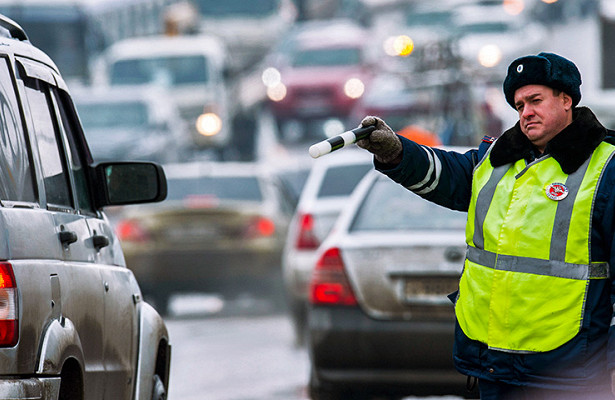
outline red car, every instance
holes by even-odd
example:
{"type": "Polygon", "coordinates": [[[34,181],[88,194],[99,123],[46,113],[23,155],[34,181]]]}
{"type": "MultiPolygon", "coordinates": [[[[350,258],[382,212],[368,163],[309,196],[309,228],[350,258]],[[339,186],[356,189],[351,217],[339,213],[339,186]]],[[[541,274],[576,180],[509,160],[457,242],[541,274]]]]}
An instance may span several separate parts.
{"type": "Polygon", "coordinates": [[[341,118],[347,117],[356,102],[363,94],[373,75],[365,54],[366,30],[353,24],[344,23],[318,26],[298,31],[288,42],[289,51],[275,67],[268,68],[263,76],[274,115],[280,120],[301,120],[332,117],[341,118]]]}

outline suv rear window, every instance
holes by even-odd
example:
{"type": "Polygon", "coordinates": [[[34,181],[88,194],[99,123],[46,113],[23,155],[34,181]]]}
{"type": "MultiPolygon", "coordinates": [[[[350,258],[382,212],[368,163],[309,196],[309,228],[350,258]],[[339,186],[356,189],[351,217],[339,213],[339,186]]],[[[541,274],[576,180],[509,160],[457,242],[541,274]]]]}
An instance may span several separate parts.
{"type": "Polygon", "coordinates": [[[327,170],[317,196],[319,198],[325,197],[344,196],[350,195],[358,183],[372,167],[371,163],[365,164],[357,164],[332,167],[327,170]]]}

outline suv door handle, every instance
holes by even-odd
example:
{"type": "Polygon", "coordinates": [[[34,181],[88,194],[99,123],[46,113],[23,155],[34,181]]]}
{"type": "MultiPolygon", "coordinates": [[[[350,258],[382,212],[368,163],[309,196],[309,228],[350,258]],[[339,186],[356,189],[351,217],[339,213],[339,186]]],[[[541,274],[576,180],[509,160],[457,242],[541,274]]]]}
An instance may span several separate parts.
{"type": "Polygon", "coordinates": [[[57,234],[59,235],[59,239],[63,245],[69,245],[77,241],[78,239],[77,235],[75,232],[71,231],[61,231],[57,234]]]}
{"type": "Polygon", "coordinates": [[[98,250],[109,245],[110,243],[109,239],[106,236],[102,235],[93,235],[92,238],[93,246],[98,250]]]}

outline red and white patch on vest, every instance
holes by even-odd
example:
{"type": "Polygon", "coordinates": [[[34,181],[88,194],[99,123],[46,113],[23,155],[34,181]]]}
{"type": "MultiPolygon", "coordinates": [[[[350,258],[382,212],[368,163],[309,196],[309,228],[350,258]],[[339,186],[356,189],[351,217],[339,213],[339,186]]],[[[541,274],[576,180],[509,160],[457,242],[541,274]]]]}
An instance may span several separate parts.
{"type": "Polygon", "coordinates": [[[545,191],[548,198],[558,201],[562,200],[567,197],[568,193],[568,188],[562,183],[551,183],[546,187],[545,191]]]}

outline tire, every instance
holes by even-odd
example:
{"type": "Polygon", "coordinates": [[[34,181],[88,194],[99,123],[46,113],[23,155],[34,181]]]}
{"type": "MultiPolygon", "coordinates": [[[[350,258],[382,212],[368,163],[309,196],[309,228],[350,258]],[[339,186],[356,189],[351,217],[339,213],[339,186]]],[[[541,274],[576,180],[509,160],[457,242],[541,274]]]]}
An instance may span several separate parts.
{"type": "Polygon", "coordinates": [[[158,374],[155,374],[153,378],[153,384],[151,400],[166,400],[167,398],[167,393],[163,383],[162,380],[158,374]]]}

